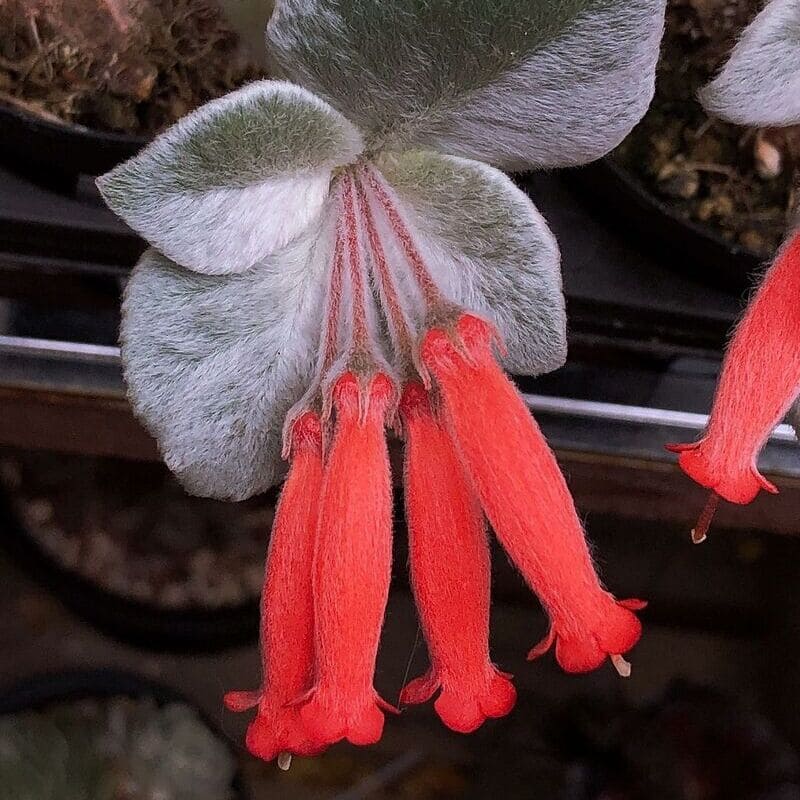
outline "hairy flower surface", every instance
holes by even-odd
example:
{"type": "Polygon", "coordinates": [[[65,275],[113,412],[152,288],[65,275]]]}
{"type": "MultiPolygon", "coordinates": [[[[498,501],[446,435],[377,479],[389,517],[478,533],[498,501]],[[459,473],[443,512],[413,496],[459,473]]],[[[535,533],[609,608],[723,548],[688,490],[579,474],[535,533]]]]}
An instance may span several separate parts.
{"type": "Polygon", "coordinates": [[[392,518],[390,470],[384,429],[393,393],[392,382],[382,373],[377,373],[363,389],[354,373],[345,373],[333,388],[336,423],[322,493],[314,574],[316,645],[316,673],[313,687],[300,709],[301,717],[319,742],[333,743],[345,738],[354,744],[371,744],[380,740],[384,722],[382,711],[392,708],[379,697],[372,684],[376,658],[390,582],[392,518]]]}
{"type": "Polygon", "coordinates": [[[629,670],[620,657],[637,643],[642,629],[632,610],[644,606],[639,600],[618,602],[602,589],[593,568],[582,529],[568,489],[554,457],[519,394],[495,362],[490,346],[494,331],[482,320],[466,313],[460,317],[453,332],[435,329],[428,333],[423,344],[423,360],[434,375],[443,395],[444,413],[483,506],[497,536],[532,588],[537,592],[553,623],[545,642],[530,653],[531,659],[541,655],[555,642],[557,660],[568,672],[585,672],[597,668],[609,655],[621,673],[629,670]]]}
{"type": "Polygon", "coordinates": [[[511,711],[517,698],[509,676],[499,671],[489,659],[490,562],[485,524],[480,505],[472,489],[451,436],[433,412],[429,394],[421,383],[412,382],[405,387],[400,407],[405,434],[405,483],[411,578],[432,665],[428,673],[405,686],[401,695],[401,703],[423,703],[441,689],[434,707],[446,726],[459,732],[471,732],[488,718],[504,716],[511,711]]]}
{"type": "Polygon", "coordinates": [[[412,579],[431,656],[431,671],[405,688],[403,702],[425,701],[438,691],[436,710],[447,725],[463,733],[511,710],[516,696],[509,677],[493,666],[488,648],[489,568],[484,515],[551,615],[557,659],[570,671],[592,670],[610,656],[621,673],[641,631],[632,603],[619,603],[599,585],[567,487],[537,427],[494,357],[496,343],[506,370],[535,376],[561,366],[567,349],[558,244],[530,200],[500,170],[583,164],[612,150],[638,121],[651,99],[665,0],[428,0],[279,0],[266,39],[289,81],[256,82],[189,115],[134,158],[98,181],[108,204],[153,245],[135,268],[126,292],[121,342],[133,407],[157,438],[166,462],[191,492],[235,501],[267,489],[282,477],[281,454],[291,462],[270,550],[262,622],[263,690],[228,696],[231,707],[259,706],[246,742],[258,756],[316,752],[341,739],[364,745],[380,738],[388,705],[374,690],[373,675],[390,579],[392,505],[386,427],[395,428],[407,441],[405,470],[412,579]],[[310,420],[319,420],[321,451],[300,449],[310,420]]]}
{"type": "Polygon", "coordinates": [[[298,707],[290,703],[310,688],[314,670],[314,609],[312,599],[312,568],[318,516],[318,501],[323,482],[322,431],[318,415],[308,412],[296,421],[292,434],[291,465],[277,509],[270,540],[262,602],[261,647],[265,685],[256,692],[229,692],[225,697],[226,706],[232,711],[244,711],[257,706],[257,716],[249,726],[246,739],[248,750],[266,760],[271,760],[281,753],[312,755],[318,751],[313,739],[300,723],[298,707]]]}
{"type": "MultiPolygon", "coordinates": [[[[787,413],[800,392],[800,308],[796,301],[800,287],[800,234],[795,234],[782,249],[766,276],[737,329],[727,351],[707,428],[699,442],[667,446],[671,451],[679,453],[679,464],[686,474],[721,498],[740,505],[750,503],[762,489],[777,494],[777,488],[759,473],[757,459],[771,432],[787,413]]],[[[702,541],[711,519],[707,518],[694,531],[694,541],[702,541]]]]}
{"type": "MultiPolygon", "coordinates": [[[[704,540],[719,498],[738,504],[749,504],[762,489],[774,494],[779,490],[759,473],[756,461],[769,436],[800,394],[800,313],[796,299],[800,290],[800,232],[793,232],[775,259],[737,328],[728,347],[707,429],[698,443],[668,445],[668,449],[679,454],[679,466],[699,484],[711,490],[711,498],[692,534],[696,544],[704,540]]],[[[745,31],[722,72],[702,93],[702,99],[708,110],[734,122],[755,126],[775,126],[800,123],[800,0],[772,0],[745,31]]]]}

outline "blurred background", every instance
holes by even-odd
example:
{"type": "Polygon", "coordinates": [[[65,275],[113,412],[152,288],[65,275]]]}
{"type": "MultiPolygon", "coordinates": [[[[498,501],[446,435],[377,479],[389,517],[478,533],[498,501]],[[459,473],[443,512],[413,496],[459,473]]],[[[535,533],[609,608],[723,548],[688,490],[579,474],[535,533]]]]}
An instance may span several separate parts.
{"type": "MultiPolygon", "coordinates": [[[[515,176],[549,221],[561,244],[570,324],[570,363],[554,375],[518,382],[566,471],[604,579],[618,596],[648,598],[644,639],[632,654],[633,676],[623,682],[609,665],[591,676],[566,677],[549,656],[529,665],[524,654],[546,631],[546,617],[500,551],[494,559],[493,657],[515,676],[520,701],[512,714],[465,738],[443,728],[429,706],[408,709],[388,726],[381,745],[359,750],[341,744],[315,760],[296,759],[288,774],[250,758],[241,746],[246,720],[222,711],[221,694],[257,683],[257,603],[275,494],[232,505],[188,497],[158,460],[155,444],[133,418],[125,398],[117,346],[120,291],[144,244],[104,208],[91,179],[134,153],[159,131],[203,102],[274,70],[260,43],[270,4],[251,0],[0,0],[0,799],[5,800],[237,800],[244,797],[314,800],[491,798],[563,800],[797,800],[800,796],[800,541],[800,462],[793,430],[780,425],[765,451],[761,468],[782,490],[745,508],[722,507],[706,544],[693,547],[688,534],[705,502],[704,492],[679,473],[663,444],[695,438],[705,424],[725,340],[759,272],[781,239],[795,202],[800,130],[745,130],[707,118],[694,96],[719,67],[737,35],[763,4],[758,0],[671,0],[656,99],[645,120],[609,158],[582,170],[515,176]]],[[[377,687],[393,703],[406,679],[427,664],[407,581],[403,509],[398,498],[393,586],[378,666],[377,687]]]]}

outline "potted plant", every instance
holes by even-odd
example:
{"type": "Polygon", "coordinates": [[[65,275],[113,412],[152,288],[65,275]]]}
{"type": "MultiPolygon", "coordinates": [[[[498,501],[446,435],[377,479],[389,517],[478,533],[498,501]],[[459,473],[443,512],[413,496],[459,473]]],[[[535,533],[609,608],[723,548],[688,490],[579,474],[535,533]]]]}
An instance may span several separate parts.
{"type": "Polygon", "coordinates": [[[386,428],[400,431],[406,443],[404,473],[412,581],[431,655],[431,669],[404,688],[404,702],[432,700],[444,724],[464,734],[512,710],[516,695],[509,676],[492,663],[488,647],[489,571],[485,518],[545,606],[552,624],[530,659],[550,651],[567,672],[588,672],[608,662],[624,677],[631,673],[625,655],[640,639],[639,600],[614,598],[599,582],[572,498],[552,453],[504,369],[535,376],[560,366],[565,357],[566,322],[557,243],[531,201],[500,171],[591,162],[616,146],[639,120],[651,99],[665,0],[580,0],[570,3],[453,0],[341,3],[330,0],[283,0],[269,22],[266,39],[289,81],[258,81],[200,108],[97,182],[109,206],[152,245],[132,273],[123,307],[122,351],[130,400],[159,443],[167,463],[191,493],[239,501],[265,490],[287,475],[272,529],[262,604],[263,679],[257,689],[227,695],[230,709],[258,709],[246,736],[251,752],[268,760],[318,752],[343,739],[362,745],[378,741],[389,706],[373,688],[373,672],[391,575],[392,503],[386,428]]]}
{"type": "Polygon", "coordinates": [[[274,498],[268,494],[232,508],[218,501],[189,497],[162,465],[38,452],[5,452],[0,458],[0,518],[3,548],[77,614],[118,639],[157,650],[209,652],[255,640],[258,629],[258,599],[261,589],[265,534],[273,520],[274,498]]]}
{"type": "Polygon", "coordinates": [[[770,258],[781,240],[792,209],[796,176],[800,163],[800,127],[775,127],[755,121],[722,119],[703,108],[697,94],[723,67],[738,37],[764,4],[758,0],[671,0],[667,6],[666,28],[653,103],[640,124],[612,155],[590,168],[581,180],[588,181],[600,209],[614,209],[605,215],[660,252],[676,267],[697,278],[741,293],[763,261],[770,258]]]}
{"type": "Polygon", "coordinates": [[[26,166],[51,179],[54,174],[72,176],[79,174],[98,175],[138,151],[151,137],[195,107],[265,73],[261,48],[252,51],[252,32],[269,16],[270,2],[220,3],[211,0],[11,0],[0,7],[0,132],[6,162],[15,167],[26,166]]]}
{"type": "Polygon", "coordinates": [[[199,711],[178,693],[136,675],[112,670],[66,672],[34,677],[0,692],[0,782],[6,795],[17,800],[99,800],[125,797],[131,800],[156,800],[165,796],[179,800],[246,800],[247,796],[232,747],[199,711]]]}

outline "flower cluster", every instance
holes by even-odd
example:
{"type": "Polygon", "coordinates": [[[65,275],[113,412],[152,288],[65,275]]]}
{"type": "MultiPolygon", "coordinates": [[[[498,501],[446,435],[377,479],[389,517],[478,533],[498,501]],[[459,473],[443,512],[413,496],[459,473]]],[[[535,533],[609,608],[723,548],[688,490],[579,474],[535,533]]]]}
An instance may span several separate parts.
{"type": "Polygon", "coordinates": [[[195,493],[237,500],[269,487],[280,477],[280,454],[290,462],[270,541],[262,606],[263,681],[258,691],[229,693],[225,702],[234,710],[258,709],[246,735],[249,749],[263,759],[313,754],[342,739],[361,745],[379,740],[389,706],[372,683],[391,574],[392,486],[386,434],[394,429],[405,442],[404,472],[412,583],[430,653],[430,670],[402,690],[403,703],[434,701],[439,717],[453,730],[467,732],[512,710],[516,697],[511,678],[491,661],[488,638],[490,573],[487,522],[550,616],[550,631],[529,657],[554,649],[557,660],[569,673],[593,670],[609,659],[623,676],[630,672],[625,655],[641,637],[637,600],[618,601],[602,587],[594,569],[574,503],[552,453],[504,368],[534,376],[560,366],[566,354],[565,314],[557,243],[531,201],[498,168],[553,166],[592,160],[614,147],[640,118],[651,99],[665,0],[571,0],[567,3],[459,0],[383,3],[372,0],[281,0],[268,29],[268,41],[289,76],[302,85],[268,81],[252,84],[191,114],[140,154],[99,181],[109,205],[153,244],[132,274],[125,297],[122,340],[127,382],[135,409],[157,437],[168,465],[195,493]]]}
{"type": "Polygon", "coordinates": [[[252,751],[268,759],[283,751],[308,754],[342,738],[364,745],[380,739],[385,710],[394,710],[374,691],[372,677],[389,586],[392,526],[391,484],[385,430],[398,413],[406,442],[405,475],[412,581],[432,659],[431,672],[404,688],[402,702],[425,702],[441,689],[435,708],[445,724],[464,733],[512,709],[516,695],[510,679],[492,664],[488,649],[489,565],[484,516],[550,614],[552,626],[544,642],[530,652],[533,659],[555,644],[558,661],[571,673],[595,669],[609,656],[623,675],[629,670],[622,656],[637,642],[642,628],[632,611],[642,607],[639,601],[618,602],[601,587],[594,571],[573,502],[552,454],[517,391],[496,362],[492,347],[499,335],[490,323],[444,298],[382,178],[369,166],[343,172],[332,189],[339,212],[327,306],[329,310],[315,387],[288,416],[286,442],[293,463],[280,503],[271,545],[264,614],[265,687],[244,704],[238,692],[228,698],[232,709],[258,703],[259,712],[247,739],[252,751]],[[386,366],[372,322],[370,282],[376,284],[398,357],[393,367],[386,366]],[[416,284],[428,327],[417,334],[399,290],[401,284],[416,284]],[[348,278],[348,344],[341,354],[334,346],[345,274],[348,278]],[[407,258],[390,265],[376,215],[407,258]],[[322,425],[333,427],[323,464],[322,425]],[[295,724],[277,724],[283,713],[295,724]],[[296,683],[304,665],[305,686],[296,683]],[[299,616],[308,627],[297,630],[299,616]],[[293,554],[300,549],[312,559],[293,554]]]}

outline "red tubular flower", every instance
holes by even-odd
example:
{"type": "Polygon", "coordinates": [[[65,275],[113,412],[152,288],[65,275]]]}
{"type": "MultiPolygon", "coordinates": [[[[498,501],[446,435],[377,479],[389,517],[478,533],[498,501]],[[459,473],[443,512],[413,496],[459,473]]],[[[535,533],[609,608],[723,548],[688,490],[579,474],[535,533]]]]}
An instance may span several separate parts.
{"type": "Polygon", "coordinates": [[[443,329],[430,330],[422,344],[422,359],[436,379],[444,400],[444,413],[483,507],[501,543],[541,599],[551,618],[552,629],[542,644],[531,651],[531,659],[543,653],[555,642],[557,662],[568,672],[585,672],[597,668],[609,655],[620,674],[629,674],[629,665],[620,657],[638,642],[642,626],[632,611],[643,607],[641,601],[618,601],[602,588],[595,573],[572,498],[553,455],[514,386],[495,362],[491,347],[494,330],[475,315],[462,314],[455,325],[453,340],[443,329]]]}
{"type": "Polygon", "coordinates": [[[778,490],[759,473],[756,462],[759,454],[771,432],[784,416],[800,391],[800,304],[796,301],[800,293],[800,232],[780,252],[738,327],[727,352],[708,426],[702,440],[691,444],[668,445],[669,450],[680,453],[679,464],[688,476],[730,502],[744,504],[751,502],[761,489],[775,494],[778,490]]]}
{"type": "Polygon", "coordinates": [[[316,673],[313,687],[300,706],[300,717],[317,742],[333,743],[345,738],[355,745],[373,744],[381,738],[384,720],[381,710],[393,710],[373,688],[373,674],[390,582],[392,517],[390,469],[384,427],[394,393],[393,383],[382,373],[375,374],[364,393],[355,374],[347,372],[337,380],[332,390],[336,421],[322,488],[313,584],[315,617],[316,673]]]}
{"type": "Polygon", "coordinates": [[[322,749],[307,734],[300,720],[297,707],[287,704],[309,688],[312,678],[314,645],[313,638],[312,563],[317,522],[318,499],[322,485],[322,442],[320,416],[307,411],[297,419],[291,433],[291,467],[278,504],[269,547],[261,609],[261,643],[263,674],[263,688],[254,692],[230,692],[225,697],[226,706],[233,711],[242,711],[258,706],[257,716],[248,728],[246,743],[251,754],[270,761],[281,753],[311,755],[322,749]]]}
{"type": "Polygon", "coordinates": [[[424,703],[442,688],[434,707],[444,723],[457,732],[468,733],[478,728],[486,719],[504,716],[512,710],[517,695],[507,676],[496,669],[489,657],[490,562],[482,513],[467,480],[450,436],[433,416],[428,394],[420,383],[410,383],[404,390],[400,406],[405,435],[405,486],[412,584],[428,646],[431,663],[430,672],[406,685],[401,695],[402,703],[424,703]]]}

